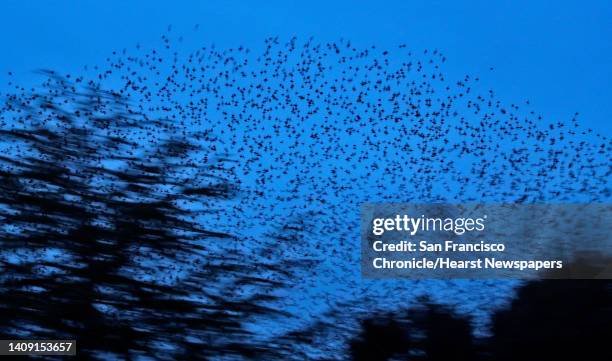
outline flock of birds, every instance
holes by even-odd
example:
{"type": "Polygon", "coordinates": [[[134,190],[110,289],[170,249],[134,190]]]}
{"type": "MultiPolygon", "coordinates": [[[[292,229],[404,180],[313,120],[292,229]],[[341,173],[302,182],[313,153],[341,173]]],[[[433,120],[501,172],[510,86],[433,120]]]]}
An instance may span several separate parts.
{"type": "MultiPolygon", "coordinates": [[[[413,51],[403,44],[393,49],[358,46],[346,40],[324,43],[308,40],[269,38],[256,50],[245,47],[221,48],[211,45],[186,52],[182,38],[173,39],[170,32],[162,37],[162,46],[149,49],[139,45],[134,49],[113,52],[104,63],[84,68],[81,74],[56,74],[69,89],[93,87],[127,99],[126,110],[145,119],[170,119],[173,127],[156,127],[154,121],[145,123],[134,132],[114,136],[131,138],[138,146],[131,150],[137,153],[169,136],[189,137],[207,151],[181,154],[182,161],[201,165],[237,185],[236,197],[209,205],[216,210],[200,219],[207,228],[236,235],[244,254],[275,241],[276,253],[267,256],[306,258],[318,261],[286,294],[284,308],[305,324],[343,303],[392,293],[396,296],[385,301],[392,306],[409,294],[445,291],[399,281],[367,282],[359,277],[359,205],[365,202],[475,202],[498,203],[610,201],[611,140],[581,126],[576,118],[552,122],[535,113],[530,104],[507,104],[497,98],[493,90],[483,89],[477,77],[463,76],[456,80],[444,73],[445,55],[437,50],[413,51]],[[270,234],[285,235],[291,233],[296,237],[275,238],[271,241],[270,234]]],[[[11,82],[4,96],[11,100],[0,109],[0,128],[26,123],[13,104],[29,102],[33,90],[11,82]]],[[[455,300],[471,298],[463,286],[459,286],[455,300]]],[[[475,308],[490,301],[490,297],[471,301],[475,308]]],[[[473,289],[482,289],[485,281],[474,282],[473,289]]],[[[280,325],[269,328],[268,333],[289,326],[280,325]]]]}

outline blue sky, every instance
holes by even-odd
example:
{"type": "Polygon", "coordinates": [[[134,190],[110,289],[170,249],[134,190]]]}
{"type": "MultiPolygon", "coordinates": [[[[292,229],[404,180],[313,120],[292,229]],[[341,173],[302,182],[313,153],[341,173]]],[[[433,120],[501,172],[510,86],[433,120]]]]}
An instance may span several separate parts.
{"type": "Polygon", "coordinates": [[[5,0],[0,6],[0,30],[3,50],[0,59],[0,84],[6,84],[7,72],[12,71],[21,83],[30,78],[32,70],[44,68],[75,72],[86,64],[101,64],[112,50],[159,44],[160,35],[171,25],[174,33],[193,34],[195,24],[199,24],[199,31],[189,41],[206,44],[258,46],[266,36],[290,37],[294,35],[305,38],[313,36],[321,40],[349,39],[356,43],[365,45],[394,46],[402,42],[416,50],[437,48],[448,56],[447,71],[456,72],[457,78],[466,73],[479,76],[484,85],[495,89],[499,97],[509,103],[522,104],[526,99],[549,120],[569,119],[574,112],[579,111],[581,123],[608,136],[612,135],[612,92],[609,86],[612,82],[612,8],[608,1],[464,1],[287,1],[157,1],[39,1],[5,0]]]}
{"type": "MultiPolygon", "coordinates": [[[[5,0],[0,3],[0,33],[2,37],[2,55],[0,59],[0,93],[11,71],[15,83],[28,84],[35,69],[46,68],[72,73],[80,72],[84,65],[103,64],[113,50],[132,49],[139,43],[145,47],[160,46],[160,37],[172,25],[172,34],[185,34],[184,47],[193,48],[214,43],[221,47],[243,45],[258,48],[268,36],[315,38],[319,42],[347,39],[359,46],[395,47],[403,42],[413,50],[438,49],[447,56],[444,71],[448,78],[462,79],[465,74],[481,77],[481,85],[495,90],[497,98],[508,104],[523,104],[529,98],[532,107],[549,120],[569,120],[578,110],[580,123],[612,137],[611,83],[612,74],[612,6],[606,1],[559,1],[555,2],[525,1],[318,1],[180,1],[39,1],[5,0]]],[[[370,283],[361,283],[357,260],[359,255],[357,248],[346,251],[351,262],[330,262],[322,266],[324,270],[300,281],[297,285],[310,293],[296,292],[284,299],[286,308],[310,318],[305,312],[323,310],[330,298],[337,301],[352,300],[356,289],[367,290],[373,296],[390,294],[399,283],[379,283],[377,288],[370,283]],[[338,279],[349,280],[339,284],[338,279]]],[[[436,300],[455,299],[466,312],[495,307],[510,293],[511,283],[493,282],[494,290],[484,282],[457,282],[454,288],[443,282],[418,284],[403,284],[402,300],[405,294],[419,295],[432,289],[436,300]]],[[[373,200],[376,189],[364,186],[369,193],[356,187],[346,192],[361,195],[352,199],[373,200]]],[[[309,245],[324,241],[334,245],[340,237],[333,233],[326,239],[311,237],[309,245]]],[[[297,207],[291,202],[284,204],[272,201],[277,207],[271,215],[283,214],[286,208],[297,207]]],[[[302,207],[313,189],[305,187],[306,191],[296,202],[302,207]]],[[[358,209],[348,204],[340,204],[351,209],[354,222],[358,221],[358,209]]],[[[268,197],[273,200],[278,185],[274,184],[268,197]]],[[[243,220],[251,215],[238,208],[243,220]]],[[[395,299],[390,299],[384,307],[395,306],[395,299]]]]}

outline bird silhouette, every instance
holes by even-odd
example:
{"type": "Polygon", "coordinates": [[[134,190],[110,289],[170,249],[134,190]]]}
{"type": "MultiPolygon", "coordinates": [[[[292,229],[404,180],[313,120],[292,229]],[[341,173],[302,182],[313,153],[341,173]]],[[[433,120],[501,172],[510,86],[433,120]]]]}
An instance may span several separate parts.
{"type": "MultiPolygon", "coordinates": [[[[130,258],[130,266],[111,270],[164,287],[178,285],[198,294],[191,273],[207,281],[201,286],[221,314],[246,310],[237,324],[221,325],[229,332],[223,347],[207,349],[207,357],[223,351],[252,356],[268,340],[281,335],[292,335],[305,324],[324,320],[326,312],[346,302],[370,302],[372,307],[392,307],[393,301],[417,293],[416,289],[452,290],[447,300],[463,300],[466,290],[488,289],[480,299],[471,301],[474,309],[487,308],[495,300],[508,296],[515,282],[492,286],[481,282],[421,285],[389,280],[375,285],[361,279],[359,271],[359,205],[365,202],[469,203],[610,202],[611,140],[580,125],[578,112],[570,120],[548,120],[526,100],[514,105],[498,98],[494,90],[483,87],[478,76],[445,73],[446,55],[438,49],[414,50],[403,44],[386,50],[378,46],[358,46],[347,40],[325,42],[309,39],[269,37],[258,47],[202,45],[191,48],[190,35],[175,35],[170,25],[157,44],[115,51],[99,63],[84,67],[80,75],[44,70],[42,83],[32,89],[17,85],[14,73],[4,90],[0,118],[3,181],[20,174],[19,186],[31,190],[43,184],[94,208],[96,201],[68,191],[74,177],[98,194],[122,198],[121,202],[165,199],[164,208],[189,225],[165,218],[166,227],[201,238],[179,241],[163,232],[145,235],[148,240],[174,239],[176,249],[191,244],[199,252],[175,263],[170,245],[158,253],[146,249],[130,258]],[[31,162],[49,169],[31,178],[26,170],[31,162]],[[210,268],[227,270],[227,276],[201,276],[210,268]],[[370,300],[389,296],[387,306],[370,300]],[[234,332],[252,327],[257,335],[234,332]],[[60,172],[47,163],[67,164],[60,172]],[[233,303],[240,299],[258,300],[251,303],[233,303]]],[[[133,210],[122,208],[128,219],[157,218],[144,207],[133,210]]],[[[16,199],[3,198],[2,217],[12,217],[16,199]]],[[[279,342],[280,359],[290,359],[291,355],[279,342]]],[[[6,223],[2,235],[16,232],[6,223]]],[[[46,228],[32,220],[27,227],[46,228]]],[[[23,192],[13,183],[12,194],[23,192]]],[[[203,347],[195,341],[188,349],[203,347]]]]}

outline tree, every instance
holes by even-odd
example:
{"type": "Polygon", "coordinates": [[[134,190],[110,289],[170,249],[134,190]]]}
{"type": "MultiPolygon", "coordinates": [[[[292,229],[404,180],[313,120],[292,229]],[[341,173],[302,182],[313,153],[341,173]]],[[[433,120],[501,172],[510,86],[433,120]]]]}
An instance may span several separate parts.
{"type": "Polygon", "coordinates": [[[77,339],[78,354],[83,358],[96,359],[120,358],[131,359],[144,355],[156,359],[205,359],[217,355],[255,355],[263,352],[254,340],[243,342],[249,333],[243,323],[256,315],[275,313],[266,304],[275,297],[270,292],[282,285],[284,274],[276,264],[257,265],[236,255],[218,254],[221,245],[234,239],[229,235],[205,229],[200,217],[210,211],[210,201],[231,197],[236,190],[230,181],[216,173],[207,165],[192,160],[195,153],[206,152],[187,136],[176,137],[168,120],[153,120],[133,110],[127,98],[99,89],[93,84],[81,86],[48,71],[42,92],[9,97],[1,112],[5,125],[0,131],[3,154],[0,159],[0,236],[2,275],[0,279],[0,335],[5,339],[77,339]],[[277,277],[261,277],[256,267],[263,268],[277,277]],[[172,135],[165,139],[159,128],[172,135]]]}

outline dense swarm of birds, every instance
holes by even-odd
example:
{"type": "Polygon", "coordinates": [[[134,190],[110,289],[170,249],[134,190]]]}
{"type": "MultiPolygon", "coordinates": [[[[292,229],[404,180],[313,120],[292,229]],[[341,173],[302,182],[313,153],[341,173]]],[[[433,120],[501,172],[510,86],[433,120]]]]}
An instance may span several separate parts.
{"type": "MultiPolygon", "coordinates": [[[[269,359],[341,359],[355,322],[334,342],[319,343],[334,350],[317,356],[317,345],[298,346],[316,339],[298,331],[330,317],[345,302],[366,303],[371,289],[408,296],[421,286],[397,281],[375,286],[359,278],[359,205],[364,202],[609,202],[612,141],[580,125],[576,115],[567,121],[547,121],[526,104],[505,104],[470,75],[451,80],[444,72],[445,55],[437,50],[413,51],[403,44],[394,49],[358,46],[346,40],[324,43],[313,40],[267,38],[260,49],[204,47],[185,52],[182,38],[173,38],[170,32],[162,36],[162,47],[116,51],[102,64],[84,68],[80,75],[43,71],[44,82],[38,87],[24,87],[11,80],[2,94],[4,102],[0,108],[2,191],[0,201],[2,268],[0,293],[13,295],[0,310],[5,316],[26,309],[38,310],[18,322],[2,321],[2,334],[51,335],[58,330],[67,336],[91,330],[91,343],[82,345],[95,359],[109,352],[118,357],[174,358],[196,350],[203,359],[224,355],[269,359]],[[129,334],[125,342],[93,340],[93,334],[129,334]],[[36,322],[42,317],[58,319],[53,323],[36,322]],[[176,339],[164,341],[166,333],[177,333],[176,339]],[[75,311],[66,317],[64,303],[75,311]]],[[[475,287],[496,287],[481,281],[475,287]]]]}
{"type": "MultiPolygon", "coordinates": [[[[32,92],[27,99],[8,98],[6,108],[18,115],[10,128],[0,130],[4,148],[0,159],[0,292],[3,300],[0,306],[0,335],[5,339],[77,339],[79,347],[78,355],[84,359],[138,359],[144,357],[163,359],[208,359],[220,355],[262,356],[267,353],[254,337],[256,333],[246,327],[248,320],[261,315],[278,316],[284,313],[269,306],[278,297],[274,291],[291,281],[298,262],[290,257],[269,260],[247,259],[233,247],[234,237],[210,229],[195,220],[199,215],[212,212],[210,202],[232,198],[235,191],[233,183],[222,175],[212,157],[209,163],[186,161],[186,155],[213,154],[172,130],[154,144],[135,142],[148,129],[173,126],[166,120],[152,120],[132,110],[130,103],[121,96],[92,87],[81,88],[47,71],[47,78],[40,92],[32,92]]],[[[264,247],[256,252],[269,252],[264,247]]]]}

